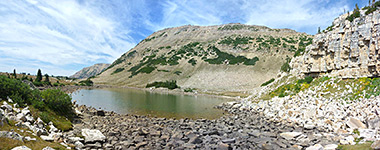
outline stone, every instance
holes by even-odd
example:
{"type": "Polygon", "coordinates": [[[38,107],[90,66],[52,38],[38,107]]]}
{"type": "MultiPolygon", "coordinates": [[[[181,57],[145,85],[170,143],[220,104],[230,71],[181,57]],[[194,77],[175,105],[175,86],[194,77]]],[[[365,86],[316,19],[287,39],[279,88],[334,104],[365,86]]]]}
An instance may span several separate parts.
{"type": "Polygon", "coordinates": [[[352,117],[351,116],[347,122],[346,121],[347,126],[348,126],[353,129],[365,129],[366,127],[366,125],[362,123],[359,119],[352,117]]]}
{"type": "Polygon", "coordinates": [[[231,138],[233,139],[227,139],[221,141],[224,143],[235,143],[236,139],[235,141],[235,138],[231,138]]]}
{"type": "Polygon", "coordinates": [[[230,148],[231,147],[227,144],[221,143],[218,144],[218,149],[221,150],[229,150],[230,148]]]}
{"type": "Polygon", "coordinates": [[[11,149],[13,150],[31,150],[31,149],[25,146],[19,146],[17,147],[11,149]]]}
{"type": "Polygon", "coordinates": [[[105,116],[105,112],[102,110],[97,110],[96,114],[99,116],[105,116]]]}
{"type": "Polygon", "coordinates": [[[42,140],[51,142],[54,141],[54,138],[50,136],[41,135],[40,137],[42,140]]]}
{"type": "Polygon", "coordinates": [[[375,141],[375,142],[371,144],[371,148],[374,150],[380,150],[380,140],[379,140],[375,141]]]}
{"type": "Polygon", "coordinates": [[[329,144],[325,146],[324,149],[325,150],[334,150],[338,148],[338,145],[336,144],[329,144]]]}
{"type": "Polygon", "coordinates": [[[8,131],[0,131],[0,137],[8,138],[16,140],[23,141],[23,136],[22,136],[16,132],[8,131]]]}
{"type": "Polygon", "coordinates": [[[189,143],[193,144],[197,144],[202,143],[202,141],[200,137],[201,136],[196,135],[192,137],[191,137],[189,141],[189,143]]]}
{"type": "Polygon", "coordinates": [[[26,120],[25,115],[22,113],[18,113],[16,116],[16,121],[20,121],[25,122],[26,120]]]}
{"type": "Polygon", "coordinates": [[[31,122],[35,121],[34,120],[34,118],[30,115],[26,115],[25,117],[26,121],[31,122]]]}
{"type": "Polygon", "coordinates": [[[84,144],[82,142],[78,141],[77,141],[74,143],[75,147],[80,149],[84,147],[84,144]]]}
{"type": "Polygon", "coordinates": [[[85,143],[101,142],[105,142],[106,138],[99,130],[93,129],[94,130],[88,129],[82,129],[82,135],[83,135],[85,139],[85,143]]]}
{"type": "Polygon", "coordinates": [[[291,140],[303,134],[301,133],[303,132],[284,132],[280,134],[280,136],[287,140],[291,140]]]}
{"type": "Polygon", "coordinates": [[[24,141],[36,141],[36,138],[32,138],[28,136],[23,138],[26,140],[24,141]]]}
{"type": "Polygon", "coordinates": [[[49,131],[51,133],[60,131],[52,124],[48,126],[50,127],[49,131]]]}
{"type": "Polygon", "coordinates": [[[4,101],[3,103],[4,104],[0,106],[1,109],[6,110],[9,112],[11,112],[13,110],[11,105],[10,105],[4,101]]]}
{"type": "Polygon", "coordinates": [[[46,147],[45,147],[41,150],[54,150],[54,149],[48,146],[46,147]]]}
{"type": "Polygon", "coordinates": [[[67,137],[67,141],[70,143],[74,143],[78,141],[82,142],[85,140],[83,138],[79,137],[67,137]]]}
{"type": "Polygon", "coordinates": [[[137,144],[136,143],[136,147],[137,149],[142,147],[148,144],[148,142],[144,141],[145,142],[141,142],[137,144]]]}
{"type": "Polygon", "coordinates": [[[305,150],[324,150],[323,146],[319,144],[315,144],[317,145],[311,146],[306,148],[305,150]]]}
{"type": "Polygon", "coordinates": [[[352,136],[347,136],[349,137],[344,137],[344,138],[340,140],[340,144],[343,145],[350,145],[348,144],[353,145],[355,144],[354,140],[356,139],[352,136]]]}
{"type": "Polygon", "coordinates": [[[30,116],[30,111],[27,106],[26,109],[25,107],[22,111],[21,109],[21,113],[25,115],[25,116],[29,114],[30,116]]]}

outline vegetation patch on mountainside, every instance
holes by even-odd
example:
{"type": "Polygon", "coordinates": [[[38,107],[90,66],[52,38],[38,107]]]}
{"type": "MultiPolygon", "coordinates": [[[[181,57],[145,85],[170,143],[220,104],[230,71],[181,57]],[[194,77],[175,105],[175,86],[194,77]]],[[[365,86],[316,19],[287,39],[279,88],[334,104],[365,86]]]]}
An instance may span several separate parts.
{"type": "Polygon", "coordinates": [[[157,88],[164,87],[162,88],[167,88],[173,90],[171,89],[181,88],[175,83],[178,83],[174,80],[170,81],[168,81],[162,82],[158,81],[151,83],[147,84],[146,87],[147,88],[153,87],[157,88]]]}

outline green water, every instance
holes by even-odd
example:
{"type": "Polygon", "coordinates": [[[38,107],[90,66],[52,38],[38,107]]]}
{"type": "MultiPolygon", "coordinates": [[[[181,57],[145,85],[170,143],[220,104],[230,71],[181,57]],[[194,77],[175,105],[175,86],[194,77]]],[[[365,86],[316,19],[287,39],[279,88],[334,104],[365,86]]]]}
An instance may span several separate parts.
{"type": "Polygon", "coordinates": [[[194,96],[180,95],[166,94],[154,93],[147,91],[134,89],[122,88],[108,88],[106,89],[92,89],[90,90],[84,89],[74,92],[72,95],[73,100],[76,100],[78,104],[90,106],[97,108],[101,108],[108,111],[114,111],[118,113],[126,113],[142,115],[149,115],[157,117],[178,118],[203,118],[214,119],[222,116],[224,112],[213,107],[228,100],[224,99],[206,96],[194,96]]]}

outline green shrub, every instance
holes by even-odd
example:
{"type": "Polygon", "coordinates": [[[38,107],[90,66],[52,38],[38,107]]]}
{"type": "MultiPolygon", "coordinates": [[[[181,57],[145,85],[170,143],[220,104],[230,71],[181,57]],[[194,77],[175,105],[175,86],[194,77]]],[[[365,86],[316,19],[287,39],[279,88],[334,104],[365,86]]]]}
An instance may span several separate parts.
{"type": "Polygon", "coordinates": [[[85,80],[79,82],[81,86],[92,86],[93,85],[93,81],[92,81],[89,79],[85,80]]]}
{"type": "MultiPolygon", "coordinates": [[[[367,8],[367,9],[365,13],[367,15],[368,15],[377,10],[377,7],[371,7],[367,8]]],[[[380,2],[380,1],[379,0],[379,2],[380,2]]]]}
{"type": "Polygon", "coordinates": [[[170,89],[180,88],[176,83],[176,81],[174,80],[171,81],[160,82],[156,82],[158,81],[151,83],[147,84],[146,87],[146,88],[153,87],[157,88],[162,87],[170,89]]]}
{"type": "Polygon", "coordinates": [[[69,95],[58,89],[48,89],[41,92],[41,94],[42,98],[45,100],[45,104],[52,110],[57,113],[65,116],[73,112],[73,106],[71,102],[71,98],[69,95]]]}
{"type": "Polygon", "coordinates": [[[353,14],[352,14],[345,19],[348,20],[351,22],[356,18],[360,17],[360,13],[359,10],[355,9],[353,12],[353,14]]]}
{"type": "Polygon", "coordinates": [[[275,79],[273,78],[269,80],[262,84],[261,86],[265,86],[275,81],[275,79]]]}
{"type": "Polygon", "coordinates": [[[255,63],[260,59],[257,57],[255,57],[251,59],[249,59],[243,56],[235,56],[231,54],[226,53],[221,51],[217,48],[215,46],[211,46],[210,48],[209,46],[209,51],[213,51],[217,54],[217,58],[209,59],[207,59],[203,60],[207,62],[210,64],[222,64],[226,61],[224,60],[228,60],[230,65],[234,65],[237,64],[242,63],[245,65],[255,65],[255,63]]]}
{"type": "Polygon", "coordinates": [[[185,91],[183,92],[193,92],[193,89],[191,88],[187,88],[183,90],[185,91]]]}
{"type": "Polygon", "coordinates": [[[299,84],[306,83],[310,84],[313,80],[313,77],[309,76],[305,77],[304,79],[300,79],[296,82],[299,84]]]}
{"type": "Polygon", "coordinates": [[[32,91],[28,85],[24,83],[23,84],[20,80],[7,78],[6,76],[0,76],[0,98],[5,99],[7,99],[8,96],[21,106],[23,106],[26,104],[31,104],[31,103],[34,99],[32,91]]]}
{"type": "Polygon", "coordinates": [[[117,68],[113,73],[112,71],[111,75],[121,72],[125,69],[123,68],[117,68]]]}
{"type": "Polygon", "coordinates": [[[174,74],[179,75],[183,72],[180,71],[175,71],[174,74]]]}
{"type": "Polygon", "coordinates": [[[189,60],[188,63],[192,64],[192,66],[195,66],[197,61],[193,58],[189,60]]]}

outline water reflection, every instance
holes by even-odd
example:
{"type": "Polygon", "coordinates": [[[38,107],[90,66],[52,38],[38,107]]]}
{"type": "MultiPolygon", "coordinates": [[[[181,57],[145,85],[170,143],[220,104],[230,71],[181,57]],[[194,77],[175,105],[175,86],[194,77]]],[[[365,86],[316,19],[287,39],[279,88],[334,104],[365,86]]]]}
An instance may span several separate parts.
{"type": "Polygon", "coordinates": [[[134,89],[120,88],[110,88],[108,89],[94,89],[88,90],[86,89],[80,90],[72,94],[73,100],[77,100],[77,104],[83,104],[97,108],[102,108],[106,110],[113,111],[120,113],[135,113],[143,115],[150,115],[159,117],[192,118],[207,118],[211,119],[219,117],[224,113],[220,110],[214,109],[213,107],[221,103],[226,102],[226,100],[222,99],[204,96],[192,96],[180,95],[166,94],[152,93],[148,91],[134,89]]]}

